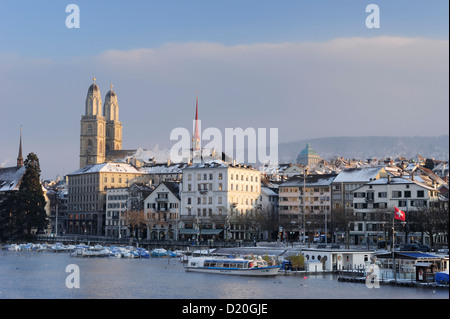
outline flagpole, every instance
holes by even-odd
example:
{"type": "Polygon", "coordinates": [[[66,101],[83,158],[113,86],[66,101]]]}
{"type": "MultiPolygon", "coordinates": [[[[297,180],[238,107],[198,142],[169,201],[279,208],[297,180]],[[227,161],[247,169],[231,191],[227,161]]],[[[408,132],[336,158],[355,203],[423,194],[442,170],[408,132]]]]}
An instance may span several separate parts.
{"type": "Polygon", "coordinates": [[[393,215],[392,234],[392,254],[393,266],[392,264],[394,275],[394,279],[396,283],[396,275],[395,258],[395,211],[393,215]]]}

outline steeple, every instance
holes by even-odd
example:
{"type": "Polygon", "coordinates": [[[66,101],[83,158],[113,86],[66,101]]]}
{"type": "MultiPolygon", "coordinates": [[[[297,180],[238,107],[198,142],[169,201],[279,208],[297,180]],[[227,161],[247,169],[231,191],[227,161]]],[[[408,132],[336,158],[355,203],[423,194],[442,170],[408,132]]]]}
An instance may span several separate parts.
{"type": "Polygon", "coordinates": [[[93,164],[102,163],[105,161],[105,132],[106,122],[105,118],[102,114],[102,101],[99,88],[94,77],[93,82],[89,88],[87,93],[85,105],[85,114],[81,118],[80,143],[80,168],[93,164]]]}
{"type": "Polygon", "coordinates": [[[200,149],[200,138],[198,124],[198,95],[196,98],[196,105],[195,124],[195,129],[192,140],[192,147],[193,151],[199,151],[200,149]]]}
{"type": "Polygon", "coordinates": [[[106,94],[105,98],[105,102],[103,107],[103,111],[106,122],[106,129],[105,152],[106,156],[110,151],[118,150],[122,150],[122,125],[119,119],[119,108],[117,94],[113,89],[113,85],[110,83],[110,91],[106,94]]]}
{"type": "Polygon", "coordinates": [[[20,136],[19,151],[17,161],[17,167],[21,167],[25,165],[24,164],[22,153],[22,125],[20,128],[20,136]]]}

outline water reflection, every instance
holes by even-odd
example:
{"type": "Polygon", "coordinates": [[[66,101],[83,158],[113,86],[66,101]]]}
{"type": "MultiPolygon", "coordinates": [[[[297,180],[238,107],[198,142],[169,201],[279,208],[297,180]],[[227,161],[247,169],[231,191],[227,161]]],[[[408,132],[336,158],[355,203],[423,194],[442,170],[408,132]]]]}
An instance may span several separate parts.
{"type": "Polygon", "coordinates": [[[375,298],[390,299],[404,298],[408,299],[421,298],[438,299],[436,298],[448,299],[448,290],[438,290],[391,286],[369,289],[363,284],[338,282],[333,275],[281,276],[266,278],[259,278],[185,272],[183,265],[177,259],[140,259],[86,258],[71,257],[66,253],[48,253],[2,251],[0,255],[0,299],[17,298],[43,298],[47,299],[60,298],[98,298],[125,299],[129,298],[164,299],[328,299],[360,298],[369,299],[375,298]],[[67,274],[65,270],[68,264],[77,264],[80,270],[80,289],[68,289],[65,285],[67,274]]]}

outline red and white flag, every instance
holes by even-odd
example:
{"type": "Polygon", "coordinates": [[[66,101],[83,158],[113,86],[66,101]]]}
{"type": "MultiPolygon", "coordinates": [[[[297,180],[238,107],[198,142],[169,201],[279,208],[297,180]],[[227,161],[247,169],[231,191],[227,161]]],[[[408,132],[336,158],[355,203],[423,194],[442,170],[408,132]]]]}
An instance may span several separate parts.
{"type": "Polygon", "coordinates": [[[398,220],[405,221],[405,212],[404,212],[396,207],[394,207],[395,209],[395,214],[394,218],[398,220]]]}

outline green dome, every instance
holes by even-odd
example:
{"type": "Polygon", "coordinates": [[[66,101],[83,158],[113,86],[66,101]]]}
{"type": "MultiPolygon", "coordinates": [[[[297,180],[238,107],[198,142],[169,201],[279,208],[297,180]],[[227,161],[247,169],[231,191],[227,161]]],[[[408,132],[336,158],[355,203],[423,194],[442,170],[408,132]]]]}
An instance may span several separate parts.
{"type": "Polygon", "coordinates": [[[310,143],[307,143],[305,148],[299,153],[299,156],[318,156],[318,155],[311,147],[310,143]]]}

